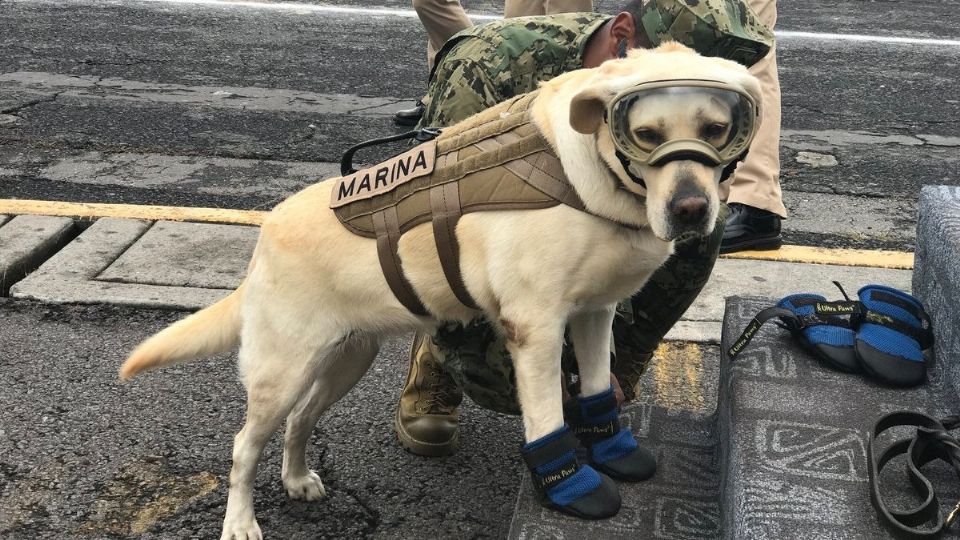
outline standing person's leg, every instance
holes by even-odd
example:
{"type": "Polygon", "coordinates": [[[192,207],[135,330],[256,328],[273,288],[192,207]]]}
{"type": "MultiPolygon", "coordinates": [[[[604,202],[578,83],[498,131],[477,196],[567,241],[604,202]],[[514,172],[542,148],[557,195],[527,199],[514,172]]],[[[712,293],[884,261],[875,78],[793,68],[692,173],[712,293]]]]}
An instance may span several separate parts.
{"type": "MultiPolygon", "coordinates": [[[[721,188],[721,197],[725,196],[731,210],[721,248],[723,253],[749,249],[765,249],[778,248],[781,242],[780,231],[780,221],[787,216],[786,209],[783,203],[779,178],[780,171],[779,144],[781,121],[781,100],[776,58],[776,45],[766,56],[749,69],[760,80],[763,97],[761,124],[746,159],[737,169],[728,188],[721,188]]],[[[750,6],[771,29],[775,26],[777,17],[776,0],[750,0],[750,6]]]]}
{"type": "Polygon", "coordinates": [[[544,0],[544,12],[548,15],[564,13],[589,12],[593,12],[593,4],[592,0],[544,0]]]}
{"type": "Polygon", "coordinates": [[[592,0],[505,0],[504,18],[516,17],[531,16],[578,12],[593,12],[593,6],[592,0]]]}
{"type": "Polygon", "coordinates": [[[444,456],[456,451],[459,441],[459,407],[462,397],[460,386],[443,367],[443,357],[431,336],[418,332],[414,336],[408,373],[397,408],[395,420],[395,429],[401,444],[415,454],[425,456],[444,456]]]}
{"type": "MultiPolygon", "coordinates": [[[[432,71],[437,52],[450,37],[472,25],[459,0],[413,0],[413,6],[419,17],[428,35],[427,52],[427,61],[428,73],[432,71]]],[[[424,113],[424,104],[419,100],[413,108],[397,111],[394,116],[394,122],[399,125],[406,126],[415,126],[424,113]]]]}
{"type": "Polygon", "coordinates": [[[451,36],[464,29],[470,27],[472,23],[466,14],[459,0],[413,0],[413,6],[428,35],[428,44],[427,48],[428,60],[428,72],[432,70],[436,53],[451,36]]]}
{"type": "Polygon", "coordinates": [[[506,18],[545,15],[545,0],[505,0],[504,11],[504,17],[506,18]]]}

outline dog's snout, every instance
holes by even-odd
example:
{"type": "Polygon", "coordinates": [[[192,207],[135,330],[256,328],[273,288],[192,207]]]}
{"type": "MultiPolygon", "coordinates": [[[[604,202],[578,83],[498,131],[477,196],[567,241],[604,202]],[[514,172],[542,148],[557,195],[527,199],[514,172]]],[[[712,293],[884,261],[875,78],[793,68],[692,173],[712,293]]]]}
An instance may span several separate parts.
{"type": "Polygon", "coordinates": [[[672,199],[670,205],[670,211],[680,221],[686,223],[695,223],[703,220],[707,212],[709,203],[705,196],[699,195],[693,196],[679,196],[672,199]]]}

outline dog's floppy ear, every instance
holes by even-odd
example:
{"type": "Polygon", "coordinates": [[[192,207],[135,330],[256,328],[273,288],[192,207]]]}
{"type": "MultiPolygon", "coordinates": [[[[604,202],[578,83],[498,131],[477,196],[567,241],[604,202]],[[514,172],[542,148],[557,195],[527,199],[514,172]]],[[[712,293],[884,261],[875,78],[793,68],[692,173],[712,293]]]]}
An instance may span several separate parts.
{"type": "Polygon", "coordinates": [[[577,131],[583,134],[591,134],[596,133],[603,118],[607,101],[612,95],[609,89],[603,85],[595,85],[582,90],[571,99],[569,119],[571,126],[577,131]]]}

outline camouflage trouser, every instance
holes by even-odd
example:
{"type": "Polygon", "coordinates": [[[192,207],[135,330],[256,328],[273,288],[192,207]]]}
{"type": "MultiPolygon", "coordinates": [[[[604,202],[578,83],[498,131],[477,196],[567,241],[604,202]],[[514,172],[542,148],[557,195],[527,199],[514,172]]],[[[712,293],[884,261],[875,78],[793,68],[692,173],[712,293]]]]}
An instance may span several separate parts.
{"type": "MultiPolygon", "coordinates": [[[[727,212],[724,205],[712,234],[707,237],[696,237],[677,243],[674,254],[651,278],[641,291],[619,304],[613,326],[615,357],[612,371],[642,373],[651,352],[655,350],[664,336],[694,301],[708,280],[717,257],[727,212]]],[[[453,323],[442,326],[433,337],[433,344],[430,348],[437,360],[471,399],[483,407],[507,414],[520,414],[517,398],[513,364],[506,347],[506,339],[499,335],[487,321],[477,320],[465,325],[453,323]]],[[[566,370],[576,369],[571,347],[568,343],[564,350],[564,366],[566,370]]]]}

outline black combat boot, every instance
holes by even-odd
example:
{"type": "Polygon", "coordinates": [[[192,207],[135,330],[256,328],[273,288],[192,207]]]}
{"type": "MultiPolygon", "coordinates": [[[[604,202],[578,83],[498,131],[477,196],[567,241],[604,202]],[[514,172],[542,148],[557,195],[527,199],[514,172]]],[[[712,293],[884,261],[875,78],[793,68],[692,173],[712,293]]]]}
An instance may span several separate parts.
{"type": "Polygon", "coordinates": [[[730,212],[727,219],[720,249],[720,253],[730,253],[748,250],[765,250],[778,249],[782,246],[781,229],[781,217],[771,212],[739,203],[729,203],[730,212]]]}
{"type": "Polygon", "coordinates": [[[403,109],[396,112],[394,116],[394,124],[401,126],[414,126],[419,122],[425,111],[425,107],[422,101],[417,101],[414,107],[409,109],[403,109]]]}

